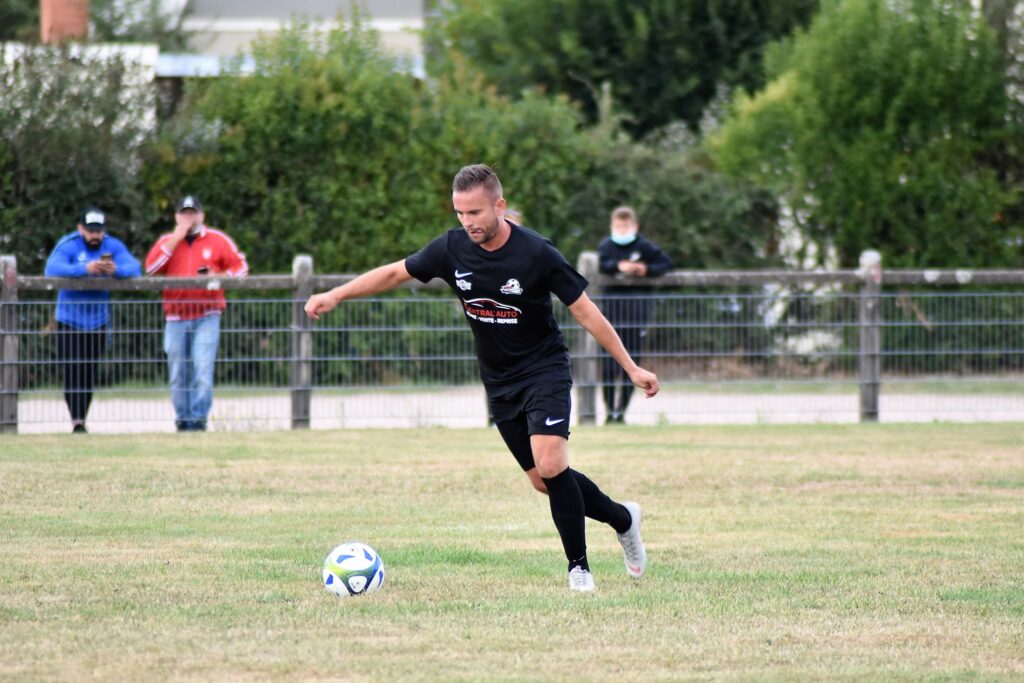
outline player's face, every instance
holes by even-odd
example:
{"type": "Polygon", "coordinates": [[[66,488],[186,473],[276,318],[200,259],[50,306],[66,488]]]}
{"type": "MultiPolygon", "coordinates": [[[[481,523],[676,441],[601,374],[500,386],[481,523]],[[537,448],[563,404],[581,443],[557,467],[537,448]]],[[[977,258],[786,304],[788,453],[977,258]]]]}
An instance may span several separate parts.
{"type": "Polygon", "coordinates": [[[504,198],[493,199],[483,186],[478,186],[466,192],[453,192],[453,204],[457,217],[472,242],[478,245],[485,246],[498,236],[503,224],[506,205],[504,198]]]}

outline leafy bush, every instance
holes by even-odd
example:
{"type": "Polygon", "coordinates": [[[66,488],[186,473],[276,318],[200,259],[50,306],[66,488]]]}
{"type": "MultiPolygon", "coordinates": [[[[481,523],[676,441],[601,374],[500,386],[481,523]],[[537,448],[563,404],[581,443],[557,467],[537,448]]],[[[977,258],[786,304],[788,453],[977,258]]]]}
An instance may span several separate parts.
{"type": "Polygon", "coordinates": [[[118,54],[100,56],[80,48],[39,46],[21,51],[14,48],[0,52],[0,141],[0,252],[17,256],[22,273],[40,272],[56,238],[73,229],[79,214],[91,202],[107,211],[112,234],[137,247],[149,238],[144,229],[152,220],[138,179],[140,150],[148,143],[154,126],[154,98],[148,86],[135,80],[137,66],[118,54]]]}
{"type": "Polygon", "coordinates": [[[496,167],[515,202],[554,207],[549,215],[538,214],[558,224],[557,206],[566,180],[581,163],[575,158],[576,115],[564,101],[536,97],[509,104],[471,77],[429,85],[409,77],[381,52],[376,35],[357,23],[320,39],[300,25],[257,44],[254,74],[246,77],[226,77],[192,91],[191,102],[165,131],[147,163],[147,185],[166,212],[177,194],[188,189],[203,196],[211,224],[224,226],[248,254],[253,271],[283,270],[297,253],[313,253],[318,271],[353,272],[405,257],[455,221],[450,206],[450,179],[463,164],[486,161],[496,167]]]}
{"type": "Polygon", "coordinates": [[[676,268],[707,269],[765,267],[774,263],[776,256],[776,207],[771,195],[715,171],[702,161],[692,148],[663,149],[623,140],[609,140],[598,137],[590,141],[586,157],[591,162],[567,208],[577,228],[572,246],[593,249],[608,234],[611,210],[621,204],[631,205],[637,210],[643,234],[657,243],[671,257],[676,268]]]}
{"type": "Polygon", "coordinates": [[[774,189],[791,208],[796,227],[824,253],[834,245],[843,267],[855,267],[862,249],[880,248],[889,267],[934,266],[999,266],[1013,261],[1015,248],[1006,233],[1022,235],[1020,226],[1005,226],[1002,210],[1013,200],[1014,189],[1003,183],[990,162],[1006,139],[1008,102],[1004,92],[1002,63],[997,42],[983,20],[958,0],[912,0],[903,4],[877,0],[847,0],[827,4],[808,30],[772,49],[767,60],[770,83],[756,95],[737,95],[729,118],[710,144],[717,162],[732,175],[774,189]]]}
{"type": "Polygon", "coordinates": [[[636,138],[680,119],[696,130],[708,103],[716,98],[720,86],[757,88],[762,82],[761,57],[765,45],[805,24],[817,9],[819,0],[777,0],[753,3],[729,0],[452,0],[446,3],[428,36],[430,69],[440,75],[463,61],[470,61],[504,94],[515,97],[536,86],[549,93],[565,94],[581,105],[587,121],[596,122],[600,116],[600,85],[608,83],[627,113],[626,127],[636,138]]]}

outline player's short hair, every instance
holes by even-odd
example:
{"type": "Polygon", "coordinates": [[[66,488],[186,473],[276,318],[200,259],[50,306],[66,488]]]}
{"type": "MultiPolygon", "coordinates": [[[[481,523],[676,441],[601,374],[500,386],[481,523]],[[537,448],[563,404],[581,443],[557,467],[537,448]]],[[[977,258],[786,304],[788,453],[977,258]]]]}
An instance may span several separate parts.
{"type": "Polygon", "coordinates": [[[501,198],[503,194],[502,185],[495,172],[488,166],[484,164],[476,164],[463,167],[454,177],[452,187],[454,192],[466,192],[482,185],[493,199],[501,198]]]}
{"type": "Polygon", "coordinates": [[[611,221],[620,220],[627,220],[634,223],[638,223],[636,212],[631,206],[619,206],[614,209],[611,214],[611,221]]]}

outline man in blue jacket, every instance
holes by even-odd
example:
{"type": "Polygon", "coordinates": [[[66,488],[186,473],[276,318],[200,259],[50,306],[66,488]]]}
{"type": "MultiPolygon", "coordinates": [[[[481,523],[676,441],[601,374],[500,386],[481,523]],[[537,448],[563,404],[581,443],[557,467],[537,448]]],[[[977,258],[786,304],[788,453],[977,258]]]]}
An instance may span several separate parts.
{"type": "MultiPolygon", "coordinates": [[[[86,433],[85,420],[91,402],[98,361],[105,347],[107,326],[109,319],[109,292],[104,290],[62,290],[58,294],[56,314],[58,359],[63,363],[64,394],[72,422],[72,432],[86,433]]],[[[107,221],[104,212],[91,206],[82,213],[76,229],[59,240],[47,261],[45,275],[49,277],[136,277],[141,275],[140,263],[118,239],[106,234],[107,221]]]]}

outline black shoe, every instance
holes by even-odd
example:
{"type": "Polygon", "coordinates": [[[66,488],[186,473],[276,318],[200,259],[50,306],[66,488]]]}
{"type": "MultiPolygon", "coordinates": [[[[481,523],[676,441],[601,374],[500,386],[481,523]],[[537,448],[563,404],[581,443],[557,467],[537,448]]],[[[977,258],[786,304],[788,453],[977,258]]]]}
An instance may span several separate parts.
{"type": "Polygon", "coordinates": [[[72,433],[88,433],[84,423],[74,423],[73,426],[72,433]]]}
{"type": "Polygon", "coordinates": [[[612,414],[608,414],[605,425],[614,424],[620,421],[619,415],[612,414]]]}
{"type": "Polygon", "coordinates": [[[193,426],[191,421],[185,420],[180,420],[175,422],[177,432],[184,432],[193,431],[193,426]]]}
{"type": "Polygon", "coordinates": [[[205,420],[197,420],[192,422],[192,431],[207,431],[207,425],[205,420]]]}

